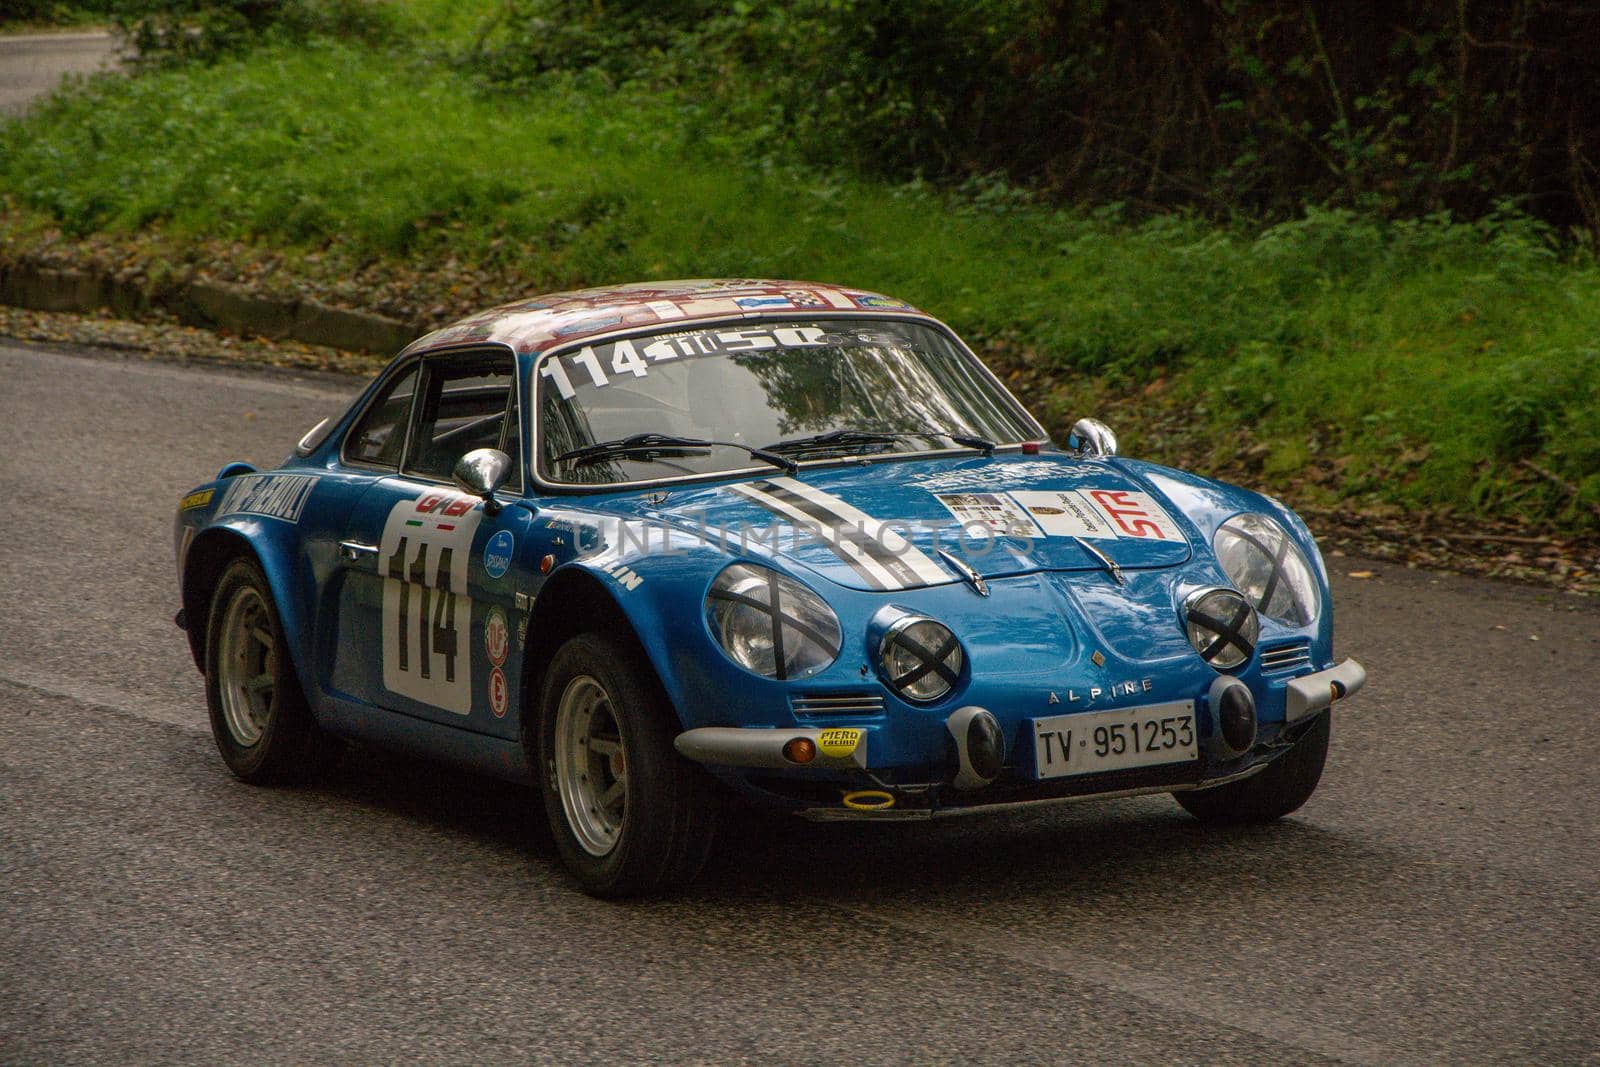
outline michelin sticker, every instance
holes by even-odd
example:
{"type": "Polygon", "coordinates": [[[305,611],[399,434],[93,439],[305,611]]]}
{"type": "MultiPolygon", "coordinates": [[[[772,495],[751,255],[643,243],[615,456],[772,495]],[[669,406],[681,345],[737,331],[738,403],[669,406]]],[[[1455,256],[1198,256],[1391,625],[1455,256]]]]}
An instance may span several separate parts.
{"type": "Polygon", "coordinates": [[[497,579],[502,578],[510,566],[514,549],[514,537],[510,531],[502,530],[495,533],[485,545],[483,559],[485,570],[490,578],[497,579]]]}

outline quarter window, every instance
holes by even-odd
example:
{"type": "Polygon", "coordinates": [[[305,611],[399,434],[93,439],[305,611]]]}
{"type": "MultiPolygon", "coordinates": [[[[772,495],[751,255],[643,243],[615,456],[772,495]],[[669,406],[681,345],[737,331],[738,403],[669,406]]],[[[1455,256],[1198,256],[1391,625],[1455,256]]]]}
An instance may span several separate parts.
{"type": "Polygon", "coordinates": [[[345,456],[347,461],[392,468],[398,466],[406,435],[406,429],[417,378],[417,368],[414,364],[410,369],[392,379],[380,392],[379,396],[368,408],[346,439],[345,456]]]}

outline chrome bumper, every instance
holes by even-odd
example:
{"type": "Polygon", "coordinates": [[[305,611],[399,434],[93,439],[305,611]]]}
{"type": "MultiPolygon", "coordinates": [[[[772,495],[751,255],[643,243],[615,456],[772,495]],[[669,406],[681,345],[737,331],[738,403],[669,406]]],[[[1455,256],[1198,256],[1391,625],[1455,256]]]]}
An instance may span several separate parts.
{"type": "Polygon", "coordinates": [[[1285,721],[1291,723],[1327,708],[1335,701],[1352,696],[1362,688],[1366,680],[1366,671],[1360,663],[1353,659],[1347,659],[1334,667],[1289,681],[1285,688],[1285,721]]]}
{"type": "Polygon", "coordinates": [[[786,729],[764,729],[729,727],[701,727],[680,733],[674,740],[674,748],[686,758],[702,763],[720,766],[796,770],[804,768],[866,768],[868,731],[862,730],[853,750],[848,755],[836,758],[827,756],[822,735],[834,731],[804,728],[786,729]],[[784,756],[784,746],[796,738],[809,738],[818,750],[815,759],[803,765],[791,761],[784,756]]]}

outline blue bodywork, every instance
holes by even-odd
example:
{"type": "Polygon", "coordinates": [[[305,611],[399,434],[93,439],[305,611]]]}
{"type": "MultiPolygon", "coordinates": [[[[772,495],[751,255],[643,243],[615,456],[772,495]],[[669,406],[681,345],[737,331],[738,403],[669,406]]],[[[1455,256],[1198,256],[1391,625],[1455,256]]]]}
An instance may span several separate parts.
{"type": "MultiPolygon", "coordinates": [[[[822,540],[760,536],[773,517],[737,487],[777,476],[776,470],[626,491],[502,492],[499,512],[439,481],[373,471],[341,460],[341,441],[382,377],[325,434],[269,472],[234,464],[184,498],[175,528],[189,641],[202,669],[211,583],[233,555],[253,553],[268,578],[305,695],[319,723],[331,732],[407,748],[517,780],[531,777],[524,737],[554,633],[575,613],[626,625],[641,646],[684,730],[713,726],[756,728],[856,727],[866,731],[866,768],[707,768],[737,791],[797,807],[836,806],[847,788],[937,786],[950,780],[958,758],[945,721],[956,708],[975,705],[992,712],[1005,736],[1006,770],[989,788],[968,793],[924,787],[915,802],[933,808],[1190,784],[1233,776],[1281,753],[1287,681],[1332,666],[1332,610],[1322,560],[1304,523],[1273,499],[1151,463],[1071,454],[1045,442],[1035,453],[911,455],[807,465],[796,480],[899,527],[930,558],[963,539],[962,527],[935,492],[1101,489],[1148,494],[1166,510],[1183,537],[1118,543],[1121,583],[1074,537],[965,537],[963,556],[987,583],[987,597],[953,570],[945,581],[887,591],[875,588],[822,540]],[[1322,610],[1302,629],[1263,618],[1255,657],[1233,673],[1254,694],[1259,725],[1255,746],[1239,755],[1215,743],[1217,725],[1206,698],[1219,673],[1201,659],[1185,634],[1182,606],[1191,592],[1230,585],[1210,546],[1219,524],[1240,513],[1266,514],[1288,530],[1316,572],[1322,610]],[[393,515],[429,503],[428,522],[454,508],[459,526],[471,526],[464,611],[451,708],[390,689],[383,673],[386,562],[378,548],[393,515]],[[812,589],[836,611],[844,640],[837,660],[810,678],[782,681],[753,674],[724,654],[707,622],[706,593],[723,568],[740,560],[766,565],[812,589]],[[1083,778],[1034,779],[1032,719],[1066,713],[1195,700],[1200,760],[1083,778]],[[909,703],[883,682],[875,649],[894,608],[939,620],[959,636],[966,654],[958,685],[930,705],[909,703]],[[821,716],[794,709],[797,697],[866,697],[879,708],[821,716]],[[1274,672],[1262,667],[1262,652],[1304,644],[1305,656],[1274,672]],[[508,644],[494,663],[498,626],[508,644]]],[[[539,353],[509,346],[528,397],[539,353]]],[[[426,341],[403,353],[389,371],[431,350],[426,341]]]]}

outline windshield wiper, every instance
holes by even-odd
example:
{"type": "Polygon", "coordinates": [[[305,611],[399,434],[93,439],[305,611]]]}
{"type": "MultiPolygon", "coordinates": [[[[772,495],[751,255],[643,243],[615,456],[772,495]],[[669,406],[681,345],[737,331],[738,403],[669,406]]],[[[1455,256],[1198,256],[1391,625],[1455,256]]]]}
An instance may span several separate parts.
{"type": "Polygon", "coordinates": [[[799,472],[795,461],[769,451],[734,442],[716,441],[649,432],[591,444],[570,450],[556,457],[554,463],[570,462],[577,467],[616,458],[634,458],[650,460],[663,456],[703,454],[703,450],[713,447],[729,447],[743,450],[753,457],[763,460],[792,474],[799,472]]]}
{"type": "Polygon", "coordinates": [[[977,436],[936,429],[932,430],[897,432],[866,431],[851,429],[837,429],[832,431],[782,441],[764,446],[766,450],[777,453],[821,451],[879,444],[888,444],[907,438],[943,437],[963,446],[980,450],[985,456],[992,455],[996,447],[994,443],[977,436]]]}

